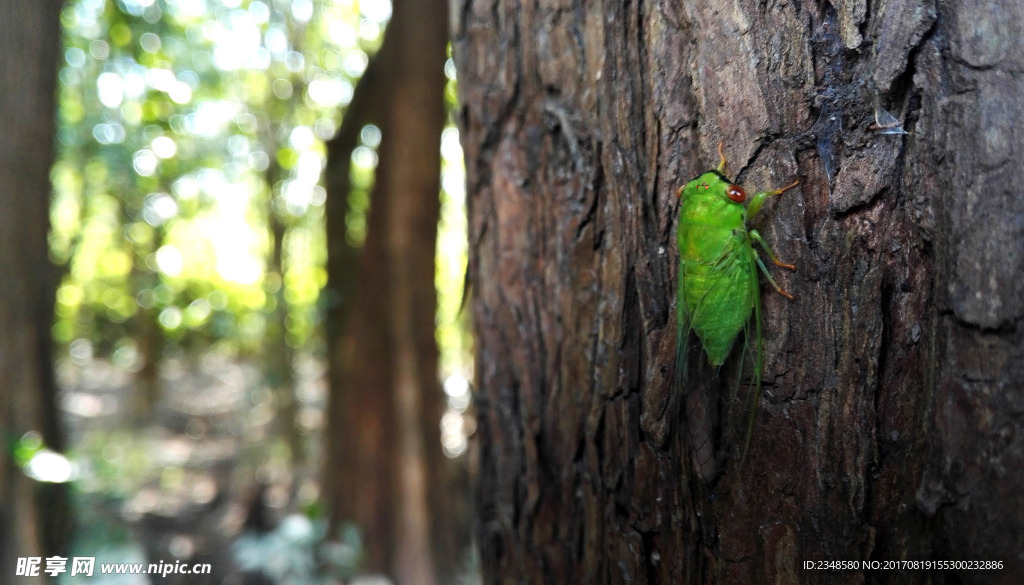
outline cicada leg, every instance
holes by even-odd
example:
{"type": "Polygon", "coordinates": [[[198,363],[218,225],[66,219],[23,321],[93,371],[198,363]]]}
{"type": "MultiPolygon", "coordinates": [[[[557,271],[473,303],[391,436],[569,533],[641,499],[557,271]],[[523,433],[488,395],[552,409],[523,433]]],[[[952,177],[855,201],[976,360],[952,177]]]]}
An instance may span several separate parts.
{"type": "Polygon", "coordinates": [[[801,182],[798,180],[786,186],[772,191],[756,193],[751,199],[748,205],[747,210],[748,218],[752,218],[759,212],[767,197],[779,195],[796,186],[801,182]]]}
{"type": "MultiPolygon", "coordinates": [[[[753,241],[758,243],[769,256],[775,265],[795,271],[795,265],[782,262],[767,243],[756,230],[750,230],[750,236],[753,241]]],[[[790,300],[794,300],[794,296],[784,290],[778,285],[765,266],[756,250],[753,250],[756,263],[761,271],[775,290],[790,300]]]]}

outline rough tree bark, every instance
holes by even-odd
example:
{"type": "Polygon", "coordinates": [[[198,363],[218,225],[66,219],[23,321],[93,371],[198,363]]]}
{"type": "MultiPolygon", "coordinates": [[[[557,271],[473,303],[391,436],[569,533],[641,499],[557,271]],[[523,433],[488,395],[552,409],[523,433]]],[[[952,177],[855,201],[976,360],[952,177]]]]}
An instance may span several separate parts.
{"type": "Polygon", "coordinates": [[[897,0],[648,2],[460,1],[454,31],[468,182],[480,440],[479,537],[486,583],[662,583],[861,582],[884,578],[881,573],[803,571],[804,560],[999,559],[1008,564],[1002,576],[969,572],[887,572],[887,582],[973,582],[1020,577],[1024,544],[1024,330],[1024,201],[1023,197],[1024,9],[1019,2],[897,0]],[[714,150],[721,139],[740,184],[774,188],[800,177],[802,185],[770,203],[754,223],[782,258],[799,266],[794,273],[774,272],[796,301],[765,293],[765,390],[745,466],[725,457],[721,473],[705,480],[696,472],[687,417],[674,407],[676,189],[718,161],[714,150]],[[891,111],[905,129],[874,127],[891,111]]]}
{"type": "Polygon", "coordinates": [[[441,451],[439,422],[445,406],[438,379],[438,351],[435,339],[436,294],[434,284],[434,261],[440,186],[440,138],[445,119],[443,68],[447,38],[446,0],[403,0],[395,3],[383,44],[360,83],[338,136],[329,143],[328,197],[329,295],[339,303],[329,317],[330,384],[325,475],[325,494],[335,522],[353,521],[362,531],[366,571],[384,573],[404,584],[450,583],[459,550],[457,523],[452,520],[460,506],[449,488],[452,464],[441,451]],[[350,157],[361,127],[369,122],[379,125],[382,135],[365,245],[358,253],[346,245],[344,231],[350,157]],[[357,258],[359,263],[353,280],[350,263],[357,258]]]}
{"type": "Polygon", "coordinates": [[[62,555],[70,518],[63,485],[36,483],[26,477],[13,461],[11,445],[27,432],[36,431],[50,449],[63,449],[56,408],[56,386],[53,378],[50,329],[52,324],[57,274],[48,257],[48,242],[50,186],[49,173],[53,159],[55,88],[60,42],[59,16],[61,3],[53,0],[37,1],[0,2],[0,436],[3,442],[0,454],[0,574],[5,581],[14,577],[16,557],[62,555]]]}

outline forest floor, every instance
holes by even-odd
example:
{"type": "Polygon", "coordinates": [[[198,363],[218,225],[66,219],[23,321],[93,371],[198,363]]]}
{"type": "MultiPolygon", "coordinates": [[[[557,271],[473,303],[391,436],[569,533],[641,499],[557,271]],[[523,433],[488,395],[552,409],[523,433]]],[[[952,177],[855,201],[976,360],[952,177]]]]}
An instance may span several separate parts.
{"type": "MultiPolygon", "coordinates": [[[[210,563],[210,576],[171,574],[155,581],[165,585],[231,583],[248,585],[282,583],[299,585],[337,583],[358,558],[358,540],[350,534],[341,540],[326,539],[324,523],[316,506],[318,492],[316,463],[325,399],[324,364],[306,356],[297,360],[296,396],[299,404],[296,428],[305,452],[300,462],[293,462],[272,392],[266,387],[257,366],[206,353],[197,359],[166,360],[159,372],[160,399],[146,422],[133,421],[134,373],[105,361],[67,362],[58,367],[62,409],[69,436],[69,452],[77,470],[74,492],[77,520],[72,556],[95,556],[97,569],[102,562],[183,564],[210,563]]],[[[142,575],[96,575],[92,581],[103,585],[140,584],[152,582],[142,575]]]]}

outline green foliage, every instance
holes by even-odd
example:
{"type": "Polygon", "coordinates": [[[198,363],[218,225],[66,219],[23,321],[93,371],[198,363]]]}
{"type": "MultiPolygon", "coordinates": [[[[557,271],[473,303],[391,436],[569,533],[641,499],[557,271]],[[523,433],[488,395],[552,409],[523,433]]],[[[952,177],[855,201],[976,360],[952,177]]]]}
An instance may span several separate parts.
{"type": "Polygon", "coordinates": [[[154,461],[153,454],[157,448],[152,438],[141,437],[125,430],[96,431],[87,435],[84,440],[75,450],[75,460],[84,467],[79,486],[84,493],[97,493],[117,501],[122,501],[137,493],[139,489],[159,475],[163,468],[154,461]]]}
{"type": "MultiPolygon", "coordinates": [[[[450,120],[441,137],[442,171],[441,207],[437,247],[436,285],[438,293],[437,339],[441,357],[440,372],[446,380],[451,376],[472,377],[468,367],[472,362],[472,339],[469,321],[469,311],[465,310],[468,292],[464,289],[468,264],[468,231],[466,197],[465,164],[455,120],[450,120]]],[[[445,98],[448,111],[454,113],[457,105],[457,92],[456,70],[450,43],[447,49],[445,98]]],[[[452,400],[450,395],[450,405],[461,413],[466,407],[458,399],[452,400]]]]}
{"type": "MultiPolygon", "coordinates": [[[[66,270],[58,290],[53,338],[70,351],[78,342],[79,356],[108,358],[133,372],[153,365],[168,351],[209,349],[261,358],[284,346],[318,354],[324,301],[319,295],[326,283],[325,189],[319,184],[326,161],[324,141],[333,136],[370,57],[380,46],[389,3],[339,0],[69,0],[62,13],[65,52],[59,87],[59,158],[53,169],[51,258],[66,270]]],[[[464,166],[456,128],[451,124],[441,138],[443,181],[436,276],[438,295],[437,334],[443,378],[468,379],[472,346],[463,290],[467,261],[464,166]]],[[[346,237],[357,248],[365,242],[379,143],[387,139],[376,126],[367,125],[352,156],[346,237]]],[[[456,103],[456,70],[449,57],[445,93],[450,110],[456,103]]],[[[462,413],[468,406],[469,390],[449,394],[450,407],[462,413]]]]}
{"type": "Polygon", "coordinates": [[[316,341],[318,292],[325,283],[324,190],[318,184],[326,157],[322,141],[332,136],[370,52],[378,48],[383,23],[366,18],[357,2],[342,0],[315,4],[307,0],[212,0],[191,2],[156,0],[73,0],[63,10],[65,62],[59,77],[59,159],[53,170],[51,258],[67,270],[59,289],[54,338],[64,344],[87,337],[101,356],[153,330],[175,343],[204,347],[212,343],[234,351],[256,352],[261,347],[282,286],[287,312],[284,335],[289,346],[309,349],[316,341]],[[281,276],[273,265],[272,220],[284,227],[281,276]]]}

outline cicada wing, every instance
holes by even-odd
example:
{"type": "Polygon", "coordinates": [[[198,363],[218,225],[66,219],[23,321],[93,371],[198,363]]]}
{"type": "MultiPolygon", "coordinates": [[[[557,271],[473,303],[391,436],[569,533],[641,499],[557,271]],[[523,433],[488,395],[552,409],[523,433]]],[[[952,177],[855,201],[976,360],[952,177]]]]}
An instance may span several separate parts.
{"type": "MultiPolygon", "coordinates": [[[[745,434],[740,453],[740,468],[744,464],[752,439],[755,424],[759,410],[763,369],[763,347],[761,298],[753,252],[752,249],[748,260],[750,272],[755,276],[751,280],[751,291],[753,302],[754,343],[751,344],[749,321],[744,328],[744,354],[752,344],[751,358],[753,369],[752,378],[753,384],[747,395],[745,402],[748,415],[745,434]]],[[[740,370],[737,374],[737,386],[742,373],[744,360],[740,359],[740,370]]]]}
{"type": "Polygon", "coordinates": [[[713,399],[713,389],[708,389],[703,376],[689,376],[691,355],[699,356],[695,364],[701,370],[700,352],[696,351],[692,344],[697,335],[691,335],[693,329],[694,317],[700,309],[701,301],[691,307],[686,302],[683,285],[685,274],[685,267],[680,265],[677,301],[676,376],[676,391],[673,399],[679,401],[673,411],[677,413],[680,406],[684,407],[684,415],[681,422],[685,425],[694,471],[703,482],[709,482],[717,473],[716,451],[714,438],[717,427],[717,417],[714,413],[716,403],[713,399]]]}
{"type": "MultiPolygon", "coordinates": [[[[677,309],[678,313],[676,354],[677,392],[685,406],[685,424],[697,474],[705,482],[709,482],[715,478],[721,469],[722,453],[719,434],[721,426],[719,421],[720,381],[717,375],[718,367],[707,375],[696,375],[689,377],[691,362],[696,356],[697,360],[693,365],[699,372],[712,367],[704,357],[705,352],[695,334],[691,335],[695,320],[706,319],[710,316],[702,313],[707,307],[704,301],[723,294],[738,283],[737,272],[743,268],[736,249],[728,249],[712,263],[716,274],[712,284],[693,306],[688,305],[684,294],[677,295],[677,309]],[[692,345],[695,341],[700,351],[695,351],[692,345]]],[[[685,267],[680,267],[679,291],[683,291],[685,267]]]]}
{"type": "Polygon", "coordinates": [[[680,328],[683,344],[677,343],[677,371],[685,373],[690,353],[678,354],[680,346],[687,349],[686,342],[695,319],[705,319],[707,315],[702,315],[703,300],[742,287],[747,287],[753,301],[753,310],[741,333],[743,337],[739,360],[735,362],[735,377],[727,387],[721,380],[704,391],[699,388],[700,384],[692,384],[682,392],[687,404],[687,423],[699,470],[707,481],[715,475],[726,453],[738,451],[742,468],[751,441],[759,405],[763,361],[761,321],[761,298],[752,251],[748,246],[729,247],[714,263],[716,275],[711,286],[695,307],[685,307],[685,299],[680,294],[680,323],[687,326],[680,328]],[[743,379],[748,355],[753,366],[752,389],[747,394],[740,412],[747,413],[745,433],[737,429],[734,405],[738,405],[739,387],[743,379]],[[717,415],[719,396],[724,404],[720,423],[717,415]],[[724,432],[715,440],[718,427],[724,432]]]}
{"type": "Polygon", "coordinates": [[[677,308],[676,366],[676,386],[678,391],[683,392],[688,371],[689,338],[692,327],[692,312],[688,309],[683,292],[684,271],[682,266],[680,266],[678,281],[677,308]]]}

